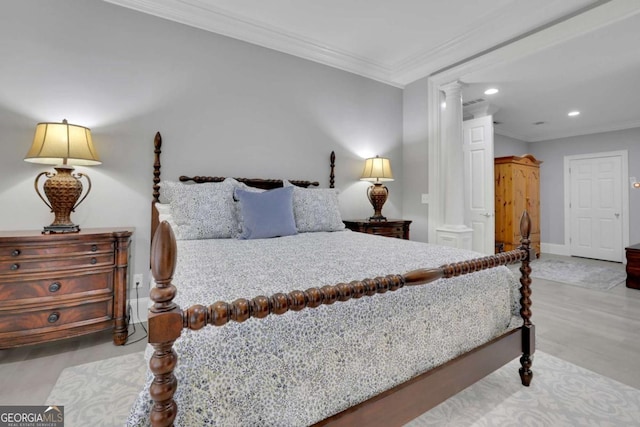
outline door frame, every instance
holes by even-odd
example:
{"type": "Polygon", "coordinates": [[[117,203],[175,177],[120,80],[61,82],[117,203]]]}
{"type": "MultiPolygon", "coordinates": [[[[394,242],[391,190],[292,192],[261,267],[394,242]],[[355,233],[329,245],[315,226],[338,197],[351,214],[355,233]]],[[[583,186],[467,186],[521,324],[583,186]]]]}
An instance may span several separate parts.
{"type": "Polygon", "coordinates": [[[628,182],[628,150],[618,150],[620,151],[601,152],[564,156],[564,224],[565,236],[564,241],[567,251],[567,255],[571,256],[571,246],[570,242],[571,234],[571,210],[570,206],[571,196],[571,180],[569,172],[570,163],[574,160],[578,160],[618,156],[621,157],[621,167],[620,174],[622,205],[621,209],[622,238],[622,246],[620,249],[620,258],[623,263],[626,263],[623,249],[629,246],[629,229],[630,225],[629,210],[629,191],[625,184],[628,182]]]}

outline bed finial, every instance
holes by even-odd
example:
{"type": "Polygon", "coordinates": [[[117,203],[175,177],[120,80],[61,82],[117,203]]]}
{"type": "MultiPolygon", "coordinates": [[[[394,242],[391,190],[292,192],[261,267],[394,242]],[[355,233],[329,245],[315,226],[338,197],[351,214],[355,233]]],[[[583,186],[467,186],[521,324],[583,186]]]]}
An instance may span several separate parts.
{"type": "Polygon", "coordinates": [[[332,151],[330,155],[330,188],[335,188],[335,175],[334,171],[335,167],[335,151],[332,151]]]}
{"type": "Polygon", "coordinates": [[[161,151],[162,139],[160,132],[157,132],[154,139],[154,154],[155,152],[153,179],[154,184],[153,187],[153,201],[157,203],[159,200],[160,192],[160,188],[159,184],[161,179],[160,178],[160,171],[161,167],[160,158],[161,151]]]}

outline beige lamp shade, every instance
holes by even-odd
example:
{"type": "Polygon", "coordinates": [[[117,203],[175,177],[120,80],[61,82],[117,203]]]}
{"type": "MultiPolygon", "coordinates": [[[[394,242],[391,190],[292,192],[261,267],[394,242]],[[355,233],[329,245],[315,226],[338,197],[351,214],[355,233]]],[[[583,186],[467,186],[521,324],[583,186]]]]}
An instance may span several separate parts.
{"type": "Polygon", "coordinates": [[[55,165],[62,164],[69,165],[88,166],[101,164],[93,143],[90,129],[79,125],[68,124],[66,119],[61,123],[38,123],[36,129],[33,142],[24,160],[28,162],[55,165]]]}
{"type": "Polygon", "coordinates": [[[82,126],[68,124],[67,119],[60,123],[37,123],[33,142],[24,160],[28,162],[53,165],[57,173],[42,172],[37,176],[34,183],[35,191],[41,199],[51,210],[55,217],[53,222],[49,226],[45,226],[43,233],[74,233],[80,231],[80,227],[71,221],[70,214],[85,200],[91,189],[91,181],[87,175],[82,173],[74,173],[74,165],[85,166],[101,164],[92,141],[90,129],[82,126]],[[39,187],[39,181],[42,176],[47,178],[42,185],[46,198],[41,193],[39,187]],[[88,186],[82,198],[83,186],[81,182],[82,177],[87,180],[88,186]]]}
{"type": "Polygon", "coordinates": [[[362,180],[374,182],[393,181],[393,176],[389,159],[377,156],[375,157],[366,159],[364,169],[360,179],[362,180]]]}
{"type": "Polygon", "coordinates": [[[368,198],[374,209],[374,215],[368,219],[374,221],[386,221],[386,217],[382,215],[381,210],[388,197],[389,191],[382,183],[384,181],[393,181],[393,177],[389,159],[378,156],[366,159],[364,169],[360,180],[374,182],[368,189],[367,194],[368,198]]]}

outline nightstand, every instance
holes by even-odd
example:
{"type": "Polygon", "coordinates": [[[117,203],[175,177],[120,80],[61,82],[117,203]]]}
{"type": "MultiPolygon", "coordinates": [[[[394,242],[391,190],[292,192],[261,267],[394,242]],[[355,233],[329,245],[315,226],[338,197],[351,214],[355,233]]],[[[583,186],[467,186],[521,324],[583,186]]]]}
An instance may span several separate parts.
{"type": "Polygon", "coordinates": [[[114,345],[123,345],[127,339],[128,321],[126,312],[129,251],[132,229],[98,228],[83,230],[77,233],[43,234],[39,231],[0,231],[0,349],[57,340],[104,330],[112,329],[114,345]]]}
{"type": "Polygon", "coordinates": [[[364,219],[362,220],[344,220],[345,227],[353,231],[366,233],[389,237],[399,238],[409,240],[410,225],[412,221],[408,220],[391,219],[384,221],[372,221],[364,219]]]}
{"type": "Polygon", "coordinates": [[[626,267],[627,278],[626,279],[626,287],[634,289],[640,289],[640,244],[636,244],[625,248],[627,264],[626,267]]]}

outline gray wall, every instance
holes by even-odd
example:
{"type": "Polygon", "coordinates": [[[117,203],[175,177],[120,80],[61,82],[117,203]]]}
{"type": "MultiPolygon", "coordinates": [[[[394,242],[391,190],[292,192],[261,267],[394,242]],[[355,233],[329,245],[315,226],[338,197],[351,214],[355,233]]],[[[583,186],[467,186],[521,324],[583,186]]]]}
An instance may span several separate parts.
{"type": "MultiPolygon", "coordinates": [[[[626,150],[628,151],[629,175],[640,178],[640,128],[625,130],[538,142],[528,143],[529,151],[538,159],[544,162],[541,166],[541,239],[542,243],[564,244],[564,157],[570,155],[626,150]]],[[[630,244],[640,243],[640,224],[637,219],[640,215],[640,190],[632,190],[627,180],[623,183],[629,192],[630,218],[630,244]]]]}
{"type": "Polygon", "coordinates": [[[494,157],[499,158],[497,157],[516,156],[521,156],[528,153],[529,147],[527,142],[523,141],[510,137],[494,133],[494,157]]]}
{"type": "Polygon", "coordinates": [[[39,229],[54,219],[32,189],[36,174],[51,167],[23,162],[37,122],[63,120],[90,127],[103,165],[77,169],[91,176],[94,190],[71,218],[83,227],[136,226],[134,272],[148,274],[149,221],[152,182],[153,138],[156,131],[163,133],[163,178],[175,179],[182,174],[204,174],[321,180],[321,186],[328,186],[328,159],[331,149],[337,152],[337,181],[343,218],[369,217],[373,211],[366,197],[367,183],[359,180],[365,157],[380,154],[391,158],[396,181],[388,184],[392,194],[383,211],[388,217],[402,217],[403,164],[402,159],[402,90],[322,65],[95,0],[22,1],[5,0],[0,15],[0,75],[3,81],[0,90],[0,229],[39,229]]]}
{"type": "MultiPolygon", "coordinates": [[[[541,196],[541,242],[545,244],[568,245],[565,241],[564,212],[564,156],[623,150],[628,150],[629,170],[629,176],[635,176],[640,180],[640,128],[625,130],[528,143],[520,140],[498,134],[494,135],[494,151],[495,157],[515,155],[532,154],[539,160],[544,162],[541,166],[540,190],[541,196]]],[[[631,245],[640,241],[640,223],[634,220],[640,213],[640,190],[633,190],[625,179],[623,184],[629,193],[630,216],[629,239],[631,245]]]]}
{"type": "MultiPolygon", "coordinates": [[[[532,154],[539,160],[543,161],[541,168],[540,188],[541,198],[541,243],[565,245],[564,213],[564,156],[623,150],[628,150],[629,170],[629,176],[635,176],[640,179],[640,128],[625,130],[528,143],[520,140],[496,134],[494,136],[494,151],[495,157],[515,155],[532,154]]],[[[634,220],[640,213],[640,190],[632,190],[627,180],[623,183],[629,193],[630,215],[630,223],[629,238],[631,244],[640,242],[640,223],[634,220]]]]}
{"type": "Polygon", "coordinates": [[[428,204],[421,204],[421,194],[428,194],[428,101],[427,96],[428,92],[427,77],[407,85],[404,89],[403,100],[403,127],[404,131],[403,152],[404,187],[403,210],[404,218],[412,220],[411,229],[411,239],[419,241],[428,242],[428,204]]]}

